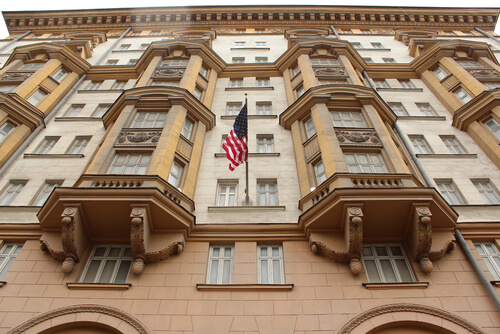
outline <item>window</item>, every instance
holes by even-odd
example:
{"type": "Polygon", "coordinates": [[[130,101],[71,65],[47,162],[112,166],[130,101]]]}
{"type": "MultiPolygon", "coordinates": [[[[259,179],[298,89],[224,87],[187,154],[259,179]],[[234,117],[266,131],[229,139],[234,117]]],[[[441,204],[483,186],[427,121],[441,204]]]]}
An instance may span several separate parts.
{"type": "Polygon", "coordinates": [[[92,254],[88,262],[81,280],[82,283],[125,283],[133,260],[131,248],[127,246],[108,246],[100,245],[94,247],[92,254]]]}
{"type": "Polygon", "coordinates": [[[349,170],[352,173],[386,173],[387,171],[384,164],[380,153],[344,153],[344,157],[349,170]]]}
{"type": "Polygon", "coordinates": [[[362,128],[366,128],[367,126],[362,116],[361,112],[338,112],[334,111],[330,113],[333,121],[334,127],[343,127],[362,128]]]}
{"type": "Polygon", "coordinates": [[[131,59],[128,61],[128,65],[135,65],[137,63],[139,59],[131,59]]]}
{"type": "Polygon", "coordinates": [[[398,116],[408,116],[408,112],[407,111],[401,102],[388,102],[388,104],[392,111],[398,116]]]}
{"type": "Polygon", "coordinates": [[[499,139],[500,139],[500,125],[498,121],[495,119],[493,118],[485,122],[486,125],[495,136],[499,139]]]}
{"type": "Polygon", "coordinates": [[[305,90],[303,86],[301,86],[297,91],[298,98],[299,97],[301,97],[305,92],[305,90]]]}
{"type": "Polygon", "coordinates": [[[202,76],[206,78],[207,78],[208,72],[208,70],[203,66],[201,66],[199,73],[202,76]]]}
{"type": "Polygon", "coordinates": [[[132,36],[140,36],[142,32],[140,31],[136,32],[132,32],[131,35],[132,36]]]}
{"type": "Polygon", "coordinates": [[[102,84],[102,82],[96,82],[92,81],[87,88],[89,90],[98,90],[102,84]]]}
{"type": "Polygon", "coordinates": [[[9,185],[5,190],[0,198],[0,205],[10,205],[21,191],[26,183],[27,182],[15,181],[11,181],[9,185]]]}
{"type": "Polygon", "coordinates": [[[183,125],[182,132],[181,130],[181,135],[185,137],[186,139],[190,140],[194,124],[190,121],[191,120],[186,119],[183,125]]]}
{"type": "Polygon", "coordinates": [[[256,110],[258,115],[271,115],[272,113],[272,103],[270,102],[257,102],[256,105],[256,110]]]}
{"type": "Polygon", "coordinates": [[[369,282],[373,283],[380,282],[411,282],[415,281],[403,249],[400,245],[364,245],[362,248],[362,259],[367,275],[369,282]]]}
{"type": "Polygon", "coordinates": [[[493,82],[491,83],[483,83],[487,88],[491,90],[492,89],[500,88],[500,82],[493,82]]]}
{"type": "Polygon", "coordinates": [[[262,79],[256,79],[256,86],[259,87],[270,87],[270,79],[268,78],[264,78],[262,79]]]}
{"type": "Polygon", "coordinates": [[[29,63],[21,66],[18,70],[21,71],[36,71],[41,68],[44,64],[45,63],[29,63]]]}
{"type": "Polygon", "coordinates": [[[83,154],[83,152],[85,149],[87,145],[90,140],[90,137],[76,137],[74,141],[68,151],[68,154],[83,154]]]}
{"type": "Polygon", "coordinates": [[[476,180],[472,182],[474,184],[476,188],[483,197],[488,204],[500,204],[500,196],[499,196],[497,191],[496,191],[488,180],[476,180]]]}
{"type": "Polygon", "coordinates": [[[307,138],[308,139],[312,137],[316,133],[312,119],[311,118],[304,122],[305,130],[307,138]]]}
{"type": "Polygon", "coordinates": [[[53,79],[60,83],[65,77],[68,73],[65,69],[61,68],[53,75],[52,76],[53,79]]]}
{"type": "Polygon", "coordinates": [[[160,67],[187,67],[188,63],[188,60],[178,59],[174,60],[167,60],[161,62],[160,67]]]}
{"type": "Polygon", "coordinates": [[[177,188],[179,187],[183,170],[183,166],[181,166],[178,162],[174,161],[169,174],[168,182],[172,185],[177,188]]]}
{"type": "Polygon", "coordinates": [[[474,244],[482,259],[486,265],[493,276],[495,280],[500,280],[500,253],[494,244],[489,242],[485,243],[475,243],[474,244]]]}
{"type": "Polygon", "coordinates": [[[160,32],[156,31],[152,31],[148,34],[152,36],[156,36],[160,35],[160,32]]]}
{"type": "Polygon", "coordinates": [[[482,68],[483,66],[479,62],[475,61],[457,61],[458,64],[462,66],[462,67],[467,69],[474,68],[482,68]]]}
{"type": "Polygon", "coordinates": [[[293,70],[293,76],[295,76],[299,74],[301,72],[300,69],[299,65],[297,65],[293,68],[292,72],[293,70]]]}
{"type": "Polygon", "coordinates": [[[207,284],[228,284],[232,283],[232,275],[234,256],[234,247],[230,246],[210,246],[209,261],[207,276],[207,284]]]}
{"type": "Polygon", "coordinates": [[[423,136],[409,136],[413,146],[417,154],[431,154],[432,152],[427,142],[423,136]]]}
{"type": "Polygon", "coordinates": [[[275,180],[273,181],[258,181],[257,186],[257,205],[262,206],[274,206],[278,205],[278,193],[277,184],[275,180]]]}
{"type": "Polygon", "coordinates": [[[117,59],[108,59],[106,63],[106,65],[115,65],[117,64],[119,60],[117,59]]]}
{"type": "Polygon", "coordinates": [[[243,80],[241,79],[231,79],[229,82],[229,87],[234,88],[238,88],[243,87],[243,80]]]}
{"type": "Polygon", "coordinates": [[[242,107],[242,103],[240,102],[228,102],[226,105],[226,115],[237,115],[241,109],[242,107]]]}
{"type": "Polygon", "coordinates": [[[374,84],[375,84],[376,88],[390,88],[389,84],[385,81],[387,80],[373,80],[374,84]]]}
{"type": "Polygon", "coordinates": [[[234,43],[234,47],[240,48],[244,48],[246,46],[246,42],[244,41],[235,41],[234,43]]]}
{"type": "Polygon", "coordinates": [[[373,59],[370,57],[363,57],[363,60],[367,63],[374,63],[373,59]]]}
{"type": "Polygon", "coordinates": [[[267,63],[268,61],[268,57],[255,57],[255,63],[267,63]]]}
{"type": "Polygon", "coordinates": [[[472,98],[467,91],[466,91],[462,88],[460,88],[454,92],[455,96],[463,103],[465,104],[466,103],[473,99],[472,98]]]}
{"type": "Polygon", "coordinates": [[[443,142],[452,154],[465,154],[465,151],[458,141],[454,136],[440,136],[443,142]]]}
{"type": "Polygon", "coordinates": [[[314,66],[339,66],[339,62],[337,59],[327,58],[315,58],[311,59],[311,64],[314,66]]]}
{"type": "Polygon", "coordinates": [[[383,43],[377,42],[371,42],[372,47],[378,49],[382,49],[385,47],[381,44],[383,43]]]}
{"type": "Polygon", "coordinates": [[[424,116],[436,116],[436,113],[433,108],[429,103],[416,103],[417,106],[424,116]]]}
{"type": "Polygon", "coordinates": [[[385,62],[383,63],[396,63],[396,60],[393,58],[383,58],[381,59],[385,62]]]}
{"type": "Polygon", "coordinates": [[[256,47],[266,47],[266,41],[256,41],[255,44],[256,47]]]}
{"type": "Polygon", "coordinates": [[[257,149],[258,153],[274,153],[274,140],[273,135],[257,135],[257,149]]]}
{"type": "Polygon", "coordinates": [[[340,85],[347,84],[347,81],[345,80],[320,80],[319,83],[321,85],[330,85],[328,84],[340,85]]]}
{"type": "Polygon", "coordinates": [[[4,122],[0,127],[0,144],[16,127],[15,125],[9,122],[4,122]]]}
{"type": "Polygon", "coordinates": [[[146,50],[148,48],[149,44],[144,44],[146,43],[142,44],[139,46],[139,50],[146,50]]]}
{"type": "Polygon", "coordinates": [[[236,63],[234,64],[241,63],[245,63],[245,57],[233,57],[232,59],[232,63],[236,63]]]}
{"type": "Polygon", "coordinates": [[[162,81],[156,80],[152,82],[152,86],[158,86],[175,87],[179,87],[179,82],[177,81],[162,81]]]}
{"type": "Polygon", "coordinates": [[[197,99],[201,101],[202,96],[202,92],[199,88],[195,88],[193,92],[193,96],[197,99]]]}
{"type": "Polygon", "coordinates": [[[258,264],[259,280],[259,284],[284,284],[283,265],[283,261],[282,246],[269,246],[258,246],[258,264]]]}
{"type": "Polygon", "coordinates": [[[18,255],[22,248],[23,244],[10,243],[5,243],[0,251],[0,280],[4,277],[12,263],[13,263],[17,255],[18,255]]]}
{"type": "Polygon", "coordinates": [[[314,172],[316,180],[316,184],[319,185],[325,181],[326,179],[326,173],[324,167],[324,165],[322,161],[320,161],[313,165],[314,169],[314,172]]]}
{"type": "Polygon", "coordinates": [[[11,92],[11,91],[17,87],[17,85],[0,85],[0,92],[7,93],[11,92]]]}
{"type": "Polygon", "coordinates": [[[59,139],[61,137],[45,137],[44,139],[35,152],[37,154],[48,154],[59,139]]]}
{"type": "Polygon", "coordinates": [[[129,153],[131,154],[117,153],[115,158],[108,170],[108,174],[138,174],[143,175],[146,173],[151,157],[151,153],[129,153]]]}
{"type": "Polygon", "coordinates": [[[217,202],[216,206],[235,206],[236,204],[236,197],[237,183],[219,183],[218,186],[217,202]]]}
{"type": "Polygon", "coordinates": [[[111,89],[114,90],[120,90],[124,89],[127,83],[127,81],[114,81],[116,82],[112,85],[111,89]]]}
{"type": "Polygon", "coordinates": [[[411,80],[399,80],[399,82],[404,89],[412,89],[416,88],[412,82],[411,80]]]}
{"type": "Polygon", "coordinates": [[[85,105],[83,104],[72,104],[68,109],[65,115],[67,117],[77,117],[83,109],[85,105]]]}
{"type": "Polygon", "coordinates": [[[358,49],[362,49],[364,48],[361,44],[360,42],[351,42],[351,46],[352,44],[353,48],[358,49]]]}
{"type": "Polygon", "coordinates": [[[433,72],[437,77],[440,80],[442,80],[448,76],[448,73],[445,71],[439,66],[433,70],[433,72]]]}
{"type": "Polygon", "coordinates": [[[54,188],[62,185],[62,181],[46,181],[42,188],[34,200],[32,205],[35,206],[42,206],[48,198],[54,188]]]}
{"type": "Polygon", "coordinates": [[[131,44],[121,44],[118,49],[119,50],[128,50],[131,46],[131,44]]]}
{"type": "Polygon", "coordinates": [[[133,123],[131,127],[134,128],[163,128],[165,121],[167,113],[165,112],[138,112],[133,123]]]}
{"type": "Polygon", "coordinates": [[[47,93],[40,89],[37,89],[27,100],[28,102],[35,106],[37,106],[47,95],[47,93]]]}
{"type": "Polygon", "coordinates": [[[106,104],[99,104],[94,111],[92,117],[102,117],[110,107],[112,105],[106,104]]]}
{"type": "Polygon", "coordinates": [[[456,188],[453,182],[449,180],[445,180],[441,181],[436,181],[437,186],[441,194],[449,204],[454,205],[461,205],[465,204],[463,199],[456,188]]]}

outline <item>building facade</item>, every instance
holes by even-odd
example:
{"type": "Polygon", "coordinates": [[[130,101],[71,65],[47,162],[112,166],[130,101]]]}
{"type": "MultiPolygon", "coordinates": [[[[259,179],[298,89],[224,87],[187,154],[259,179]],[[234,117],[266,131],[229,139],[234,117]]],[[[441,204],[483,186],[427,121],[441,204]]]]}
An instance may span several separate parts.
{"type": "Polygon", "coordinates": [[[498,333],[500,326],[500,40],[494,33],[500,9],[299,6],[265,7],[219,7],[3,12],[10,36],[0,42],[0,329],[1,333],[286,333],[498,333]],[[245,102],[248,110],[248,163],[230,171],[222,145],[245,102]]]}

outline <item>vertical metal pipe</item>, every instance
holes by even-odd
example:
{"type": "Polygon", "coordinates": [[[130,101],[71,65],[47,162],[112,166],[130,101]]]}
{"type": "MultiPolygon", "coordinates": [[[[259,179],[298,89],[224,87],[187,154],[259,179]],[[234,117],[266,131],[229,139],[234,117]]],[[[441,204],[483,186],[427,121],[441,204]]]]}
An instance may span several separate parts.
{"type": "Polygon", "coordinates": [[[97,61],[95,64],[95,66],[99,65],[106,57],[115,47],[128,33],[131,29],[131,27],[129,27],[108,49],[97,61]]]}
{"type": "Polygon", "coordinates": [[[5,45],[0,48],[0,52],[4,50],[14,43],[18,41],[26,36],[31,33],[31,29],[23,34],[17,37],[5,45]]]}
{"type": "Polygon", "coordinates": [[[494,36],[483,30],[477,27],[474,27],[475,30],[481,33],[487,37],[491,39],[499,44],[500,44],[500,40],[494,36]]]}

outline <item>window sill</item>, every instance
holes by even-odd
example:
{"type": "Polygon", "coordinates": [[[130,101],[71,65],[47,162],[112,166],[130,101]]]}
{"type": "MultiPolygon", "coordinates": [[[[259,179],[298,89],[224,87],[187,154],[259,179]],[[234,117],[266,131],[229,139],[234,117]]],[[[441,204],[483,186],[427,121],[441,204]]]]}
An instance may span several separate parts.
{"type": "Polygon", "coordinates": [[[377,88],[377,91],[396,91],[413,92],[423,92],[423,89],[421,88],[377,88]]]}
{"type": "Polygon", "coordinates": [[[6,285],[8,283],[5,281],[0,281],[0,288],[6,285]]]}
{"type": "Polygon", "coordinates": [[[147,49],[128,49],[126,50],[113,50],[112,53],[119,53],[136,52],[143,52],[147,49]]]}
{"type": "Polygon", "coordinates": [[[98,89],[96,90],[78,90],[78,93],[113,93],[111,92],[121,93],[125,90],[123,89],[101,89],[103,90],[98,89]]]}
{"type": "Polygon", "coordinates": [[[398,116],[398,120],[431,120],[442,121],[446,120],[446,117],[444,116],[398,116]]]}
{"type": "Polygon", "coordinates": [[[197,290],[202,291],[290,291],[294,288],[294,284],[197,284],[196,286],[197,290]]]}
{"type": "Polygon", "coordinates": [[[373,290],[390,289],[396,288],[399,289],[424,289],[428,287],[429,286],[429,282],[400,282],[388,283],[384,282],[386,283],[362,283],[363,286],[367,289],[373,290]]]}
{"type": "MultiPolygon", "coordinates": [[[[277,117],[277,115],[248,115],[248,119],[276,119],[277,117]]],[[[235,120],[237,116],[238,115],[220,115],[221,119],[226,120],[235,120]]]]}
{"type": "MultiPolygon", "coordinates": [[[[252,157],[279,157],[280,155],[280,153],[249,153],[249,156],[252,157]]],[[[214,157],[219,158],[224,158],[226,157],[226,153],[214,153],[214,157]]]]}
{"type": "Polygon", "coordinates": [[[37,154],[31,153],[33,154],[24,154],[24,158],[48,158],[53,159],[58,158],[56,159],[63,158],[82,158],[85,156],[82,154],[37,154]]]}
{"type": "Polygon", "coordinates": [[[449,153],[451,154],[416,154],[417,159],[418,158],[424,158],[433,159],[437,158],[454,159],[473,159],[477,158],[477,154],[453,154],[449,153]]]}
{"type": "Polygon", "coordinates": [[[268,47],[231,47],[230,50],[270,50],[270,48],[268,47]]]}
{"type": "Polygon", "coordinates": [[[226,87],[225,89],[226,91],[237,90],[274,90],[274,88],[273,86],[263,87],[251,86],[253,87],[226,87]]]}
{"type": "Polygon", "coordinates": [[[241,212],[250,211],[254,212],[263,211],[285,211],[286,207],[284,206],[262,206],[253,205],[249,206],[209,206],[208,208],[208,212],[241,212]]]}
{"type": "Polygon", "coordinates": [[[68,289],[75,290],[128,290],[132,285],[133,284],[127,283],[81,283],[75,282],[73,283],[66,283],[68,289]]]}
{"type": "Polygon", "coordinates": [[[102,117],[57,117],[53,120],[58,121],[97,121],[102,120],[102,117]]]}
{"type": "MultiPolygon", "coordinates": [[[[496,280],[494,281],[490,281],[490,283],[496,287],[500,287],[500,281],[496,280]]],[[[5,281],[4,283],[6,283],[5,281]]]]}
{"type": "Polygon", "coordinates": [[[354,48],[358,51],[389,51],[390,53],[391,49],[389,48],[354,48]]]}

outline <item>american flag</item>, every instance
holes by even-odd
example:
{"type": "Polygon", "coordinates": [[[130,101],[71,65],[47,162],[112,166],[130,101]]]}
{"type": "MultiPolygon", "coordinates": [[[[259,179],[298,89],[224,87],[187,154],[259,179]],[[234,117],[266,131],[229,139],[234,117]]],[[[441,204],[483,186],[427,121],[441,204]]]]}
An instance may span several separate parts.
{"type": "Polygon", "coordinates": [[[222,146],[225,151],[226,151],[226,155],[230,162],[229,164],[229,168],[232,172],[238,165],[248,160],[247,132],[247,104],[246,100],[243,107],[237,116],[234,123],[233,128],[230,132],[222,146]]]}

